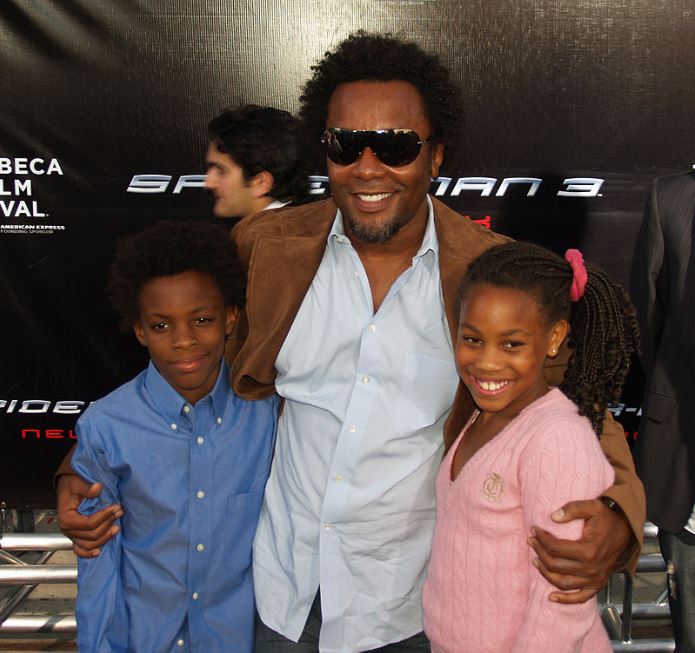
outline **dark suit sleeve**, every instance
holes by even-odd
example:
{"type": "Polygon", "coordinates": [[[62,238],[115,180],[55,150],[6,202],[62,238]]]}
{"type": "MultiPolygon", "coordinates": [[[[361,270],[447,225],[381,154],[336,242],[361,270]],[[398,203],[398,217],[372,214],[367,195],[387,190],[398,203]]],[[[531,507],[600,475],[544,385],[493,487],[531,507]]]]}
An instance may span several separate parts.
{"type": "MultiPolygon", "coordinates": [[[[665,279],[666,265],[663,233],[661,229],[657,199],[657,181],[655,181],[647,202],[634,253],[630,289],[633,301],[637,309],[641,333],[643,364],[647,373],[653,364],[662,330],[667,298],[668,283],[665,279]]],[[[623,563],[627,569],[633,572],[637,564],[643,536],[643,525],[646,518],[646,499],[643,485],[636,474],[632,457],[629,451],[622,426],[608,412],[601,437],[601,448],[615,471],[615,484],[604,493],[619,505],[630,524],[634,537],[634,544],[623,563]]]]}
{"type": "Polygon", "coordinates": [[[630,293],[637,312],[641,335],[642,364],[647,375],[652,372],[663,329],[664,318],[669,305],[668,288],[668,268],[658,200],[658,179],[653,182],[650,195],[647,201],[643,218],[636,242],[633,259],[630,286],[630,293]]]}

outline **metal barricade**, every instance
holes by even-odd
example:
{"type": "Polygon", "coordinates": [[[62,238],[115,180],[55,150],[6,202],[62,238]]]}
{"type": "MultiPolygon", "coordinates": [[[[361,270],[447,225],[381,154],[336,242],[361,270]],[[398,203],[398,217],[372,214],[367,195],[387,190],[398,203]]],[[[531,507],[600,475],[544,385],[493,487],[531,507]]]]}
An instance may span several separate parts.
{"type": "Polygon", "coordinates": [[[56,551],[72,549],[72,544],[68,538],[58,534],[32,534],[9,533],[0,536],[0,585],[14,587],[11,593],[5,597],[0,609],[0,636],[37,633],[76,633],[76,624],[74,615],[19,615],[15,614],[36,587],[44,583],[75,583],[77,576],[77,565],[47,565],[56,551]],[[42,553],[31,565],[26,562],[13,552],[34,551],[42,553]]]}
{"type": "MultiPolygon", "coordinates": [[[[0,638],[14,634],[47,633],[76,633],[75,615],[49,615],[39,616],[15,614],[39,583],[71,583],[77,580],[77,565],[47,566],[48,562],[56,551],[71,549],[72,545],[69,539],[59,534],[27,534],[11,533],[0,536],[0,585],[17,586],[0,607],[0,638]],[[34,551],[42,553],[32,565],[10,552],[16,551],[34,551]]],[[[615,574],[604,593],[600,606],[602,619],[612,641],[614,652],[631,651],[646,653],[672,653],[676,647],[672,638],[632,639],[633,621],[649,619],[669,619],[669,612],[665,589],[650,603],[633,603],[634,578],[628,574],[615,574]],[[621,602],[616,602],[615,580],[621,576],[623,583],[623,595],[621,602]]],[[[665,573],[665,563],[659,553],[648,553],[640,556],[637,574],[665,573]]],[[[645,526],[645,541],[656,538],[656,527],[648,522],[645,526]]]]}
{"type": "MultiPolygon", "coordinates": [[[[636,620],[670,619],[670,614],[664,580],[664,587],[653,601],[634,603],[634,577],[626,572],[612,577],[603,595],[603,599],[599,605],[603,622],[611,638],[614,652],[633,651],[648,653],[672,653],[675,649],[675,643],[672,637],[633,639],[633,625],[636,620]],[[615,602],[615,593],[614,585],[622,577],[623,595],[621,602],[615,602]]],[[[643,553],[639,559],[636,574],[665,573],[666,565],[660,553],[643,553]]],[[[657,526],[647,521],[644,530],[645,542],[655,541],[657,535],[657,526]]]]}

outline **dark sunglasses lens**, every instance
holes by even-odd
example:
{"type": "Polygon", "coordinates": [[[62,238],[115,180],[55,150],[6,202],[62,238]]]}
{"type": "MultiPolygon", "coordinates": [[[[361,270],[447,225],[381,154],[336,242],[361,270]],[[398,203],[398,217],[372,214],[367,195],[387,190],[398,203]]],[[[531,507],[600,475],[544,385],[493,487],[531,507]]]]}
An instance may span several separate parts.
{"type": "Polygon", "coordinates": [[[342,165],[350,165],[358,159],[365,147],[369,147],[374,153],[385,165],[397,167],[409,164],[418,156],[420,149],[419,137],[416,132],[400,131],[390,131],[378,132],[370,131],[328,130],[325,135],[324,140],[327,156],[335,163],[342,165]]]}
{"type": "Polygon", "coordinates": [[[336,131],[330,130],[326,132],[325,139],[326,154],[333,162],[342,165],[348,165],[356,161],[362,152],[364,139],[359,132],[341,131],[336,131]]]}
{"type": "Polygon", "coordinates": [[[414,132],[388,132],[375,134],[372,148],[377,156],[385,165],[397,167],[409,164],[417,158],[420,150],[419,136],[414,132]]]}

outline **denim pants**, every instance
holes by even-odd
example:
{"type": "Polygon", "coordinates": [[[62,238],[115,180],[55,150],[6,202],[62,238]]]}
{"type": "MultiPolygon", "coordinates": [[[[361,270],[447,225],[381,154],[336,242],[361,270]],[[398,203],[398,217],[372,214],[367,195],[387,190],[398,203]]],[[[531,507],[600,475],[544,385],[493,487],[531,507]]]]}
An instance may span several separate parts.
{"type": "Polygon", "coordinates": [[[661,551],[667,565],[667,574],[669,603],[672,619],[676,649],[676,653],[695,653],[695,534],[685,530],[674,534],[659,529],[658,537],[661,551]]]}
{"type": "MultiPolygon", "coordinates": [[[[298,642],[293,642],[266,626],[256,614],[255,646],[255,653],[318,653],[319,634],[322,621],[320,596],[318,592],[310,610],[304,630],[298,642]]],[[[430,653],[429,643],[423,632],[405,640],[375,649],[371,649],[372,653],[430,653]]]]}

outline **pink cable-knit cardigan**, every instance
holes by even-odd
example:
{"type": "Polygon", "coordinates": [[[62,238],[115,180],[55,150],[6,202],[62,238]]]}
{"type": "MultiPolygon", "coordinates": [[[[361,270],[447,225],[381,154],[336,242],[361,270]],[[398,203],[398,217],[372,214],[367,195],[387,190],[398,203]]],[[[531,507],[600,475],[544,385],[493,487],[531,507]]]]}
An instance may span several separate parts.
{"type": "Polygon", "coordinates": [[[465,432],[465,428],[445,457],[437,478],[437,513],[432,552],[423,597],[425,631],[431,642],[433,653],[555,653],[572,652],[611,653],[611,645],[600,620],[595,599],[581,605],[565,605],[547,600],[554,589],[532,565],[534,554],[527,542],[531,526],[537,525],[562,538],[579,539],[584,523],[554,524],[549,514],[570,500],[595,498],[613,483],[614,474],[587,419],[578,415],[576,406],[557,389],[553,389],[525,409],[495,437],[475,453],[452,482],[450,477],[453,455],[465,432]]]}

